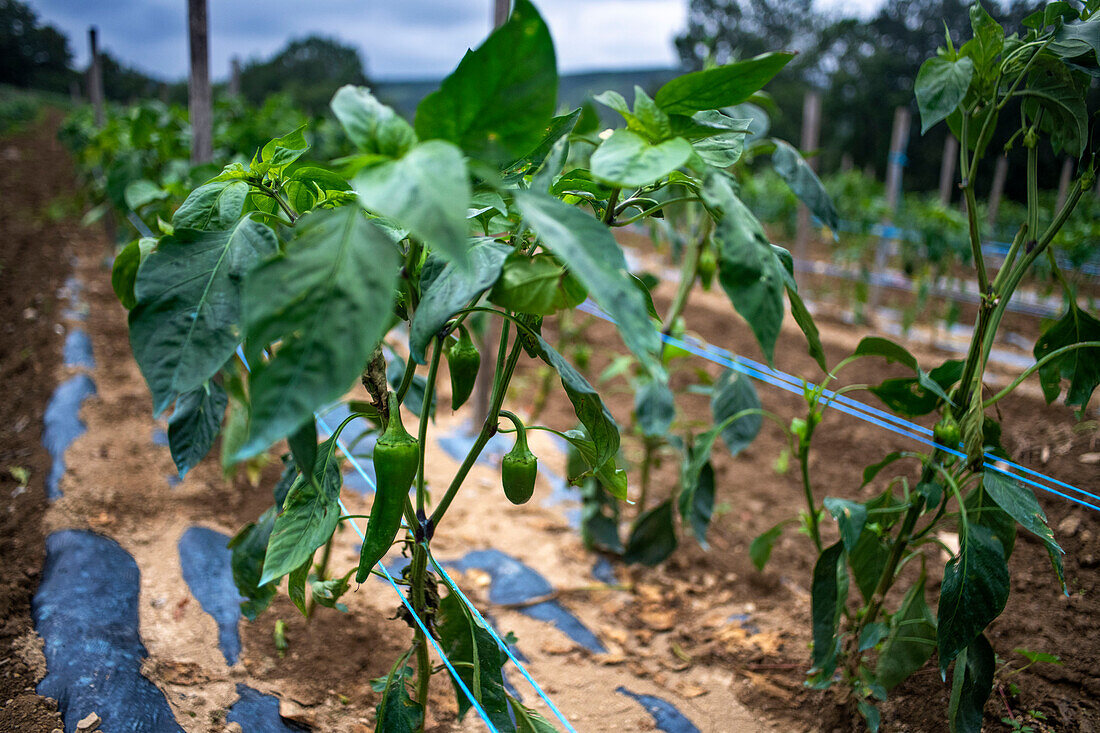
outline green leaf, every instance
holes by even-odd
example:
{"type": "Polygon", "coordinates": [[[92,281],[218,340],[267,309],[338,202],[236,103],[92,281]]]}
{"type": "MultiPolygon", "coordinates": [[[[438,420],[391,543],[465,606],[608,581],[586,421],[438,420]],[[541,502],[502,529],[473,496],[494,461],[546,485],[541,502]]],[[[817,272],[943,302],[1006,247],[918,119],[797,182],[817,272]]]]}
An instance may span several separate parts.
{"type": "Polygon", "coordinates": [[[672,500],[667,500],[641,514],[632,527],[622,559],[629,564],[638,563],[655,567],[669,557],[675,550],[678,544],[673,518],[672,500]]]}
{"type": "Polygon", "coordinates": [[[136,277],[140,266],[156,246],[157,240],[150,237],[144,237],[128,243],[116,257],[112,266],[111,280],[112,288],[123,307],[129,310],[135,307],[137,301],[134,293],[136,277]]]}
{"type": "Polygon", "coordinates": [[[287,439],[294,462],[302,472],[310,473],[316,463],[318,448],[318,437],[316,421],[311,415],[300,427],[289,435],[287,439]]]}
{"type": "Polygon", "coordinates": [[[987,470],[982,475],[982,485],[992,500],[1017,522],[1041,540],[1048,551],[1063,592],[1068,593],[1064,577],[1063,563],[1061,557],[1064,552],[1055,540],[1053,533],[1047,523],[1047,519],[1032,490],[1014,478],[994,470],[987,470]]]}
{"type": "Polygon", "coordinates": [[[349,590],[350,580],[356,569],[354,568],[345,575],[322,581],[315,581],[310,584],[311,596],[314,604],[321,606],[338,610],[345,613],[348,611],[347,606],[338,600],[349,590]]]}
{"type": "Polygon", "coordinates": [[[787,522],[782,522],[767,530],[752,540],[749,549],[749,556],[756,570],[762,572],[770,557],[775,543],[782,534],[783,527],[787,522]]]}
{"type": "Polygon", "coordinates": [[[330,104],[331,109],[349,137],[359,150],[365,153],[396,157],[404,155],[417,141],[416,134],[410,124],[403,119],[391,108],[378,101],[366,87],[345,85],[336,92],[330,104]]]}
{"type": "Polygon", "coordinates": [[[181,478],[208,454],[216,439],[228,404],[228,395],[218,382],[211,380],[204,385],[180,396],[168,424],[167,432],[171,455],[181,478]]]}
{"type": "Polygon", "coordinates": [[[416,132],[422,140],[438,138],[455,143],[473,157],[490,162],[503,162],[524,156],[539,144],[555,109],[558,83],[553,43],[548,29],[529,0],[516,0],[509,20],[494,31],[478,49],[468,52],[454,72],[443,81],[440,89],[428,95],[418,106],[415,122],[416,132]]]}
{"type": "Polygon", "coordinates": [[[228,547],[232,550],[231,559],[231,568],[235,586],[244,599],[240,605],[243,616],[251,621],[255,620],[262,611],[266,609],[277,592],[276,583],[272,582],[264,584],[260,584],[267,545],[274,526],[277,510],[273,506],[265,511],[256,522],[245,525],[229,543],[228,547]]]}
{"type": "Polygon", "coordinates": [[[842,544],[838,542],[823,550],[814,566],[811,593],[811,609],[813,644],[812,664],[822,678],[830,677],[834,668],[840,640],[837,633],[847,594],[847,576],[844,561],[844,552],[842,544]]]}
{"type": "Polygon", "coordinates": [[[839,532],[846,551],[850,554],[855,550],[867,519],[867,507],[861,503],[833,497],[825,497],[824,502],[824,507],[838,523],[839,532]]]}
{"type": "Polygon", "coordinates": [[[865,601],[869,602],[874,594],[879,580],[887,564],[890,551],[889,545],[875,532],[865,527],[857,537],[856,544],[848,555],[848,559],[852,572],[852,576],[859,590],[865,601]]]}
{"type": "Polygon", "coordinates": [[[618,503],[609,492],[602,481],[590,477],[581,483],[581,494],[582,500],[580,533],[586,549],[619,554],[623,551],[618,524],[620,515],[618,503]]]}
{"type": "Polygon", "coordinates": [[[491,240],[483,240],[469,246],[469,268],[463,268],[447,263],[428,285],[421,276],[421,301],[414,313],[409,332],[410,353],[418,363],[424,363],[426,347],[430,341],[456,312],[467,305],[496,282],[506,259],[514,249],[491,240]]]}
{"type": "Polygon", "coordinates": [[[567,361],[542,338],[538,337],[535,343],[537,347],[536,352],[539,357],[558,372],[562,384],[579,420],[584,427],[595,448],[595,455],[589,465],[601,467],[614,457],[618,451],[620,442],[619,428],[597,392],[587,380],[567,361]]]}
{"type": "Polygon", "coordinates": [[[248,442],[236,453],[238,461],[253,456],[301,425],[320,406],[338,398],[358,379],[369,357],[388,327],[399,263],[393,244],[381,230],[369,223],[355,206],[330,210],[318,210],[300,218],[286,253],[263,264],[246,277],[243,299],[252,373],[250,381],[252,408],[248,442]],[[259,359],[261,348],[281,342],[268,361],[259,359]]]}
{"type": "Polygon", "coordinates": [[[876,681],[889,691],[895,687],[923,666],[935,649],[936,635],[936,623],[924,598],[926,578],[923,572],[917,583],[911,586],[906,593],[898,610],[890,619],[889,632],[884,646],[879,656],[875,674],[876,681]]]}
{"type": "Polygon", "coordinates": [[[691,144],[681,138],[674,138],[655,145],[651,144],[643,137],[629,130],[621,129],[616,131],[598,147],[591,157],[591,171],[593,176],[606,184],[627,188],[637,188],[657,181],[686,163],[692,152],[691,144]]]}
{"type": "Polygon", "coordinates": [[[334,452],[335,436],[322,443],[319,449],[319,458],[311,477],[304,474],[300,475],[288,492],[276,519],[268,544],[259,585],[263,585],[294,571],[310,561],[315,551],[333,535],[341,513],[338,501],[341,484],[340,463],[334,452]]]}
{"type": "Polygon", "coordinates": [[[310,148],[304,136],[305,125],[304,124],[286,135],[273,139],[264,145],[260,153],[259,161],[254,159],[251,167],[253,172],[262,175],[279,175],[310,148]]]}
{"type": "MultiPolygon", "coordinates": [[[[1046,47],[1050,51],[1065,59],[1073,59],[1087,55],[1091,50],[1100,61],[1100,14],[1095,12],[1086,20],[1077,22],[1065,23],[1055,32],[1053,41],[1046,47]]],[[[1060,3],[1051,3],[1052,6],[1060,3]]]]}
{"type": "Polygon", "coordinates": [[[124,193],[125,204],[131,209],[135,211],[148,204],[168,198],[169,193],[152,182],[146,179],[139,179],[130,182],[126,187],[124,193]]]}
{"type": "Polygon", "coordinates": [[[1014,94],[1024,99],[1023,108],[1030,119],[1034,120],[1040,108],[1046,110],[1039,128],[1048,134],[1055,153],[1062,152],[1074,158],[1082,156],[1088,136],[1089,109],[1086,102],[1087,94],[1087,82],[1082,81],[1082,74],[1075,73],[1059,60],[1040,57],[1040,61],[1029,74],[1025,84],[1014,94]]]}
{"type": "Polygon", "coordinates": [[[906,416],[918,416],[929,414],[942,404],[946,391],[961,378],[964,362],[960,360],[950,360],[925,375],[921,370],[921,376],[914,378],[896,378],[884,380],[880,385],[868,388],[874,394],[893,410],[906,416]],[[926,385],[930,382],[938,386],[936,391],[930,390],[926,385]]]}
{"type": "Polygon", "coordinates": [[[980,525],[986,528],[1000,541],[1005,558],[1010,558],[1014,549],[1017,533],[1017,522],[994,502],[985,489],[983,485],[979,484],[972,489],[964,499],[964,505],[970,523],[980,525]]]}
{"type": "Polygon", "coordinates": [[[955,61],[941,57],[931,57],[922,64],[915,81],[914,90],[922,123],[922,135],[935,125],[949,116],[960,105],[969,89],[974,73],[974,62],[970,57],[962,57],[955,61]]]}
{"type": "Polygon", "coordinates": [[[516,252],[505,260],[500,276],[489,295],[490,301],[510,311],[542,315],[551,315],[562,309],[575,307],[585,300],[587,294],[576,278],[553,255],[542,253],[531,256],[516,252]]]}
{"type": "Polygon", "coordinates": [[[973,32],[974,54],[979,67],[985,73],[991,73],[994,68],[994,62],[1004,47],[1004,30],[985,9],[979,1],[971,6],[969,11],[971,26],[973,32]]]}
{"type": "MultiPolygon", "coordinates": [[[[876,356],[884,358],[890,363],[899,363],[913,370],[917,375],[917,385],[941,400],[950,404],[950,400],[941,382],[948,386],[958,380],[961,375],[962,363],[956,360],[946,362],[934,371],[935,377],[921,369],[915,357],[903,347],[887,339],[880,337],[866,337],[861,340],[853,354],[855,356],[876,356]]],[[[886,390],[887,394],[896,395],[898,390],[895,386],[886,390]]],[[[913,392],[919,398],[927,398],[922,393],[913,392]]]]}
{"type": "Polygon", "coordinates": [[[383,682],[381,699],[378,703],[376,733],[414,733],[418,730],[423,714],[423,708],[410,697],[409,688],[412,669],[407,666],[408,655],[400,659],[383,682]]]}
{"type": "Polygon", "coordinates": [[[1009,591],[1009,579],[1004,550],[991,531],[985,527],[971,523],[960,532],[961,547],[958,554],[945,567],[937,616],[938,620],[937,639],[941,672],[945,672],[951,661],[977,638],[989,623],[998,616],[1005,606],[1009,591]]]}
{"type": "MultiPolygon", "coordinates": [[[[437,627],[443,652],[454,665],[458,676],[485,711],[493,725],[500,731],[515,731],[515,727],[508,714],[508,705],[501,668],[505,658],[496,641],[484,626],[472,615],[459,598],[455,590],[451,589],[450,593],[440,601],[437,627]]],[[[454,684],[460,721],[471,707],[471,703],[459,686],[454,684]]]]}
{"type": "MultiPolygon", "coordinates": [[[[582,115],[582,109],[578,108],[568,113],[553,117],[550,121],[542,139],[535,148],[518,160],[506,166],[506,170],[514,170],[519,169],[536,170],[543,168],[551,153],[563,141],[567,142],[569,133],[573,132],[582,115]]],[[[560,170],[552,172],[557,174],[560,170]]]]}
{"type": "MultiPolygon", "coordinates": [[[[732,369],[726,369],[718,378],[712,390],[711,403],[711,412],[715,425],[719,426],[737,413],[747,410],[761,409],[761,403],[753,385],[749,378],[732,369]]],[[[721,429],[721,437],[732,456],[736,456],[753,442],[761,429],[763,420],[761,414],[750,414],[728,423],[721,429]]]]}
{"type": "Polygon", "coordinates": [[[952,688],[948,710],[951,733],[981,733],[984,707],[992,689],[996,662],[996,658],[992,648],[985,636],[979,634],[963,653],[959,654],[953,675],[952,688]]]}
{"type": "Polygon", "coordinates": [[[667,434],[675,417],[676,405],[672,394],[667,384],[646,379],[635,391],[635,413],[638,425],[645,437],[660,437],[667,434]]]}
{"type": "Polygon", "coordinates": [[[734,195],[727,182],[718,176],[709,176],[702,194],[710,207],[721,210],[723,214],[716,227],[714,239],[719,249],[719,281],[738,313],[748,322],[769,364],[774,364],[774,351],[784,315],[783,295],[786,287],[783,267],[773,250],[761,225],[744,204],[734,195]]]}
{"type": "Polygon", "coordinates": [[[172,216],[171,225],[176,229],[222,230],[232,228],[241,217],[245,201],[249,191],[249,186],[246,182],[238,180],[225,180],[207,183],[193,190],[172,216]]]}
{"type": "Polygon", "coordinates": [[[691,128],[677,133],[682,137],[692,136],[691,146],[704,162],[717,168],[727,168],[740,160],[743,150],[744,142],[751,120],[731,117],[718,110],[708,110],[698,112],[691,116],[691,128]]]}
{"type": "Polygon", "coordinates": [[[691,114],[697,111],[718,109],[745,102],[768,82],[795,56],[791,53],[766,53],[751,59],[706,70],[685,74],[666,83],[658,91],[654,101],[668,114],[691,114]]]}
{"type": "MultiPolygon", "coordinates": [[[[1082,416],[1094,391],[1100,383],[1100,348],[1080,348],[1071,351],[1044,364],[1039,370],[1042,389],[1047,402],[1054,402],[1061,390],[1061,380],[1066,378],[1070,382],[1066,395],[1066,404],[1078,407],[1078,415],[1082,416]]],[[[1038,339],[1034,348],[1034,354],[1037,361],[1059,348],[1087,341],[1100,341],[1100,322],[1073,303],[1059,320],[1049,325],[1038,339]]]]}
{"type": "Polygon", "coordinates": [[[673,134],[669,117],[640,86],[634,85],[635,96],[634,103],[634,116],[647,136],[652,140],[657,141],[669,138],[673,134]]]}
{"type": "Polygon", "coordinates": [[[557,729],[538,713],[509,696],[508,703],[515,720],[517,733],[556,733],[557,729]]]}
{"type": "Polygon", "coordinates": [[[715,495],[715,478],[713,466],[710,461],[706,461],[696,470],[692,470],[690,475],[691,483],[682,482],[678,500],[678,507],[682,518],[691,528],[700,546],[707,550],[706,535],[713,515],[715,495]]]}
{"type": "Polygon", "coordinates": [[[839,217],[831,198],[818,177],[794,147],[781,140],[772,138],[776,148],[772,155],[773,167],[795,195],[835,234],[839,226],[839,217]]]}
{"type": "Polygon", "coordinates": [[[623,252],[606,226],[582,211],[546,195],[533,192],[515,191],[515,200],[524,218],[538,236],[543,245],[561,259],[602,308],[612,317],[626,345],[638,358],[653,379],[664,382],[667,378],[658,358],[661,343],[659,333],[649,318],[644,297],[631,281],[623,252]]]}
{"type": "Polygon", "coordinates": [[[581,461],[567,465],[569,483],[581,482],[593,475],[602,486],[616,498],[626,501],[628,497],[627,492],[627,477],[625,471],[617,467],[615,457],[597,465],[598,455],[597,449],[584,430],[573,429],[562,434],[581,461]]]}
{"type": "Polygon", "coordinates": [[[290,599],[303,616],[308,616],[308,612],[306,604],[306,586],[312,558],[312,555],[300,565],[289,573],[287,583],[287,592],[290,599]]]}
{"type": "Polygon", "coordinates": [[[229,230],[204,232],[188,229],[176,229],[174,234],[161,239],[157,250],[151,253],[139,269],[135,287],[137,304],[129,314],[130,338],[133,353],[153,395],[154,411],[158,414],[168,407],[176,396],[197,388],[219,371],[234,352],[240,340],[240,279],[261,259],[275,253],[278,246],[271,229],[246,217],[229,230]]]}
{"type": "Polygon", "coordinates": [[[805,336],[807,341],[808,352],[824,373],[829,373],[826,357],[818,329],[809,311],[794,286],[787,282],[786,290],[790,304],[791,315],[805,336]]]}
{"type": "Polygon", "coordinates": [[[441,254],[465,267],[468,258],[467,215],[471,195],[466,163],[459,148],[442,141],[430,141],[411,148],[403,157],[368,168],[356,175],[354,185],[362,204],[369,210],[394,220],[441,254]]]}
{"type": "Polygon", "coordinates": [[[881,461],[864,467],[861,488],[870,483],[882,470],[898,460],[903,458],[910,457],[910,454],[900,451],[888,453],[881,461]]]}

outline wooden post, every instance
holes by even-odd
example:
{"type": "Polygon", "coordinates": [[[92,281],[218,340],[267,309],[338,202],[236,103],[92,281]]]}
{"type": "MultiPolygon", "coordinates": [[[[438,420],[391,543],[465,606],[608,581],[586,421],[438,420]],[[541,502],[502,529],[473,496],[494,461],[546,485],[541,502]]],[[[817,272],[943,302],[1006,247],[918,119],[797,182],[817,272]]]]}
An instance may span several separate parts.
{"type": "Polygon", "coordinates": [[[1056,204],[1055,209],[1057,211],[1061,209],[1067,198],[1074,171],[1074,162],[1072,158],[1068,157],[1064,159],[1060,175],[1056,204]]]}
{"type": "Polygon", "coordinates": [[[88,71],[88,94],[94,109],[96,127],[102,127],[105,121],[104,100],[104,90],[102,72],[102,65],[98,49],[97,28],[92,25],[88,32],[91,59],[88,71]]]}
{"type": "Polygon", "coordinates": [[[188,17],[190,60],[189,93],[189,110],[192,133],[191,163],[196,165],[212,161],[212,104],[209,71],[207,0],[188,0],[188,17]]]}
{"type": "Polygon", "coordinates": [[[1008,163],[1007,156],[1002,155],[997,158],[989,199],[989,203],[986,220],[987,228],[992,233],[996,220],[1007,176],[1007,169],[1008,163]]]}
{"type": "Polygon", "coordinates": [[[505,23],[510,13],[511,5],[511,0],[494,0],[493,23],[494,29],[499,27],[505,23]]]}
{"type": "Polygon", "coordinates": [[[231,60],[231,70],[228,88],[228,92],[230,96],[239,96],[241,92],[241,66],[239,57],[235,56],[231,60]]]}
{"type": "MultiPolygon", "coordinates": [[[[489,317],[484,337],[481,341],[481,364],[475,383],[474,396],[475,418],[471,430],[475,433],[479,431],[487,418],[490,405],[493,379],[496,369],[496,350],[495,345],[500,339],[502,330],[500,319],[489,317]]],[[[498,28],[506,22],[510,11],[511,0],[494,0],[493,27],[498,28]]]]}
{"type": "Polygon", "coordinates": [[[939,182],[939,195],[941,203],[945,206],[949,205],[951,200],[955,169],[958,157],[959,142],[952,133],[948,132],[945,140],[939,182]]]}
{"type": "MultiPolygon", "coordinates": [[[[886,202],[888,210],[888,219],[883,224],[891,228],[901,195],[901,184],[910,129],[911,116],[908,107],[896,107],[892,132],[886,179],[886,202]]],[[[872,277],[876,276],[885,269],[894,237],[887,232],[880,239],[877,247],[872,277]]],[[[869,310],[876,308],[881,295],[881,287],[871,284],[868,301],[869,310]]]]}
{"type": "MultiPolygon", "coordinates": [[[[805,154],[817,150],[819,138],[821,101],[820,93],[815,90],[810,90],[805,95],[804,99],[800,147],[805,154]]],[[[808,207],[800,202],[798,209],[798,215],[795,254],[799,259],[807,259],[811,229],[811,216],[808,207]]],[[[808,164],[815,172],[818,168],[816,155],[807,159],[808,164]]]]}

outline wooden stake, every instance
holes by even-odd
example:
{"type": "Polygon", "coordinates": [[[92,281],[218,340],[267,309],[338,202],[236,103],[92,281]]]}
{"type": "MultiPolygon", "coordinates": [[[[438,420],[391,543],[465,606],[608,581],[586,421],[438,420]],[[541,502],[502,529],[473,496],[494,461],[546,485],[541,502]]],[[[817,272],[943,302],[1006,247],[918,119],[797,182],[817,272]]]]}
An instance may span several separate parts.
{"type": "MultiPolygon", "coordinates": [[[[910,129],[911,116],[908,107],[897,107],[895,112],[887,170],[885,195],[889,218],[884,223],[887,227],[891,227],[901,194],[901,184],[910,129]]],[[[894,237],[884,235],[879,241],[876,251],[873,276],[885,270],[894,237]]],[[[868,300],[869,311],[875,309],[881,296],[881,286],[871,285],[868,300]]]]}
{"type": "Polygon", "coordinates": [[[494,0],[493,24],[494,28],[498,28],[505,23],[510,13],[511,5],[511,0],[494,0]]]}
{"type": "Polygon", "coordinates": [[[958,150],[959,144],[954,135],[948,132],[945,140],[939,182],[939,195],[941,203],[945,206],[949,205],[952,197],[955,169],[958,158],[958,150]]]}
{"type": "Polygon", "coordinates": [[[241,92],[241,66],[239,57],[235,56],[231,60],[231,73],[228,88],[228,92],[230,96],[239,96],[241,92]]]}
{"type": "Polygon", "coordinates": [[[104,101],[104,90],[102,74],[102,65],[98,47],[97,34],[97,27],[91,26],[88,32],[91,59],[88,71],[88,94],[94,109],[96,127],[103,127],[105,120],[104,101]]]}
{"type": "Polygon", "coordinates": [[[209,163],[212,159],[212,104],[209,67],[207,0],[188,0],[188,15],[190,62],[189,91],[189,110],[192,132],[192,143],[191,160],[192,164],[209,163]]]}
{"type": "MultiPolygon", "coordinates": [[[[819,140],[821,99],[819,92],[811,90],[806,93],[804,100],[800,146],[804,153],[811,153],[817,149],[819,140]]],[[[800,203],[798,210],[798,216],[795,253],[798,258],[805,259],[808,255],[809,242],[811,230],[811,216],[808,207],[800,203]]],[[[808,165],[814,170],[818,168],[816,156],[811,156],[807,161],[808,165]]]]}

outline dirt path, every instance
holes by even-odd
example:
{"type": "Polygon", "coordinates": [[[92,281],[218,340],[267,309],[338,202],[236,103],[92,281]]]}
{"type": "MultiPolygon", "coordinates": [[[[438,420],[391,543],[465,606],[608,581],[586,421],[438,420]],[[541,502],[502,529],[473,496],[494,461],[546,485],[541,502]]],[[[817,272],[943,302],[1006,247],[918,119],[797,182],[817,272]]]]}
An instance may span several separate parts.
{"type": "Polygon", "coordinates": [[[51,461],[41,443],[44,408],[62,372],[60,365],[65,331],[58,294],[71,268],[71,260],[89,239],[72,216],[75,192],[69,160],[54,134],[59,116],[55,114],[24,131],[0,140],[0,317],[0,380],[4,395],[0,402],[0,686],[0,730],[50,733],[61,725],[53,703],[34,694],[34,686],[44,671],[44,659],[30,620],[30,600],[37,584],[44,554],[44,540],[41,523],[46,504],[45,481],[51,461]]]}

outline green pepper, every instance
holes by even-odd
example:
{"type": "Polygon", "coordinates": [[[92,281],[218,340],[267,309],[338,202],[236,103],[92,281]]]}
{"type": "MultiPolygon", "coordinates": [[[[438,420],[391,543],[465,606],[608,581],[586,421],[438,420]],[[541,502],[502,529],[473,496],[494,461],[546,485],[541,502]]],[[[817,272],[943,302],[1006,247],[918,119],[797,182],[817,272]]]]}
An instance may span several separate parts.
{"type": "Polygon", "coordinates": [[[452,397],[452,409],[456,410],[464,404],[469,397],[474,387],[481,362],[480,354],[472,341],[466,328],[459,324],[459,339],[448,347],[444,352],[449,368],[452,397]]]}
{"type": "Polygon", "coordinates": [[[956,449],[961,441],[961,430],[955,418],[949,414],[943,417],[935,426],[933,432],[935,442],[947,448],[956,449]]]}
{"type": "Polygon", "coordinates": [[[717,268],[717,259],[713,247],[704,245],[699,255],[697,266],[697,271],[702,285],[705,290],[710,290],[717,268]]]}
{"type": "Polygon", "coordinates": [[[389,392],[389,417],[384,434],[378,439],[373,451],[373,462],[376,479],[376,491],[362,546],[359,566],[356,575],[356,581],[362,583],[373,568],[389,550],[400,529],[403,511],[410,487],[418,472],[420,447],[417,440],[406,432],[401,421],[400,406],[395,393],[389,392]]]}
{"type": "Polygon", "coordinates": [[[514,504],[519,505],[527,502],[533,495],[537,473],[537,458],[530,450],[527,443],[525,429],[518,417],[508,411],[501,411],[501,415],[510,419],[516,427],[517,438],[513,449],[503,457],[501,465],[502,482],[505,495],[514,504]]]}

